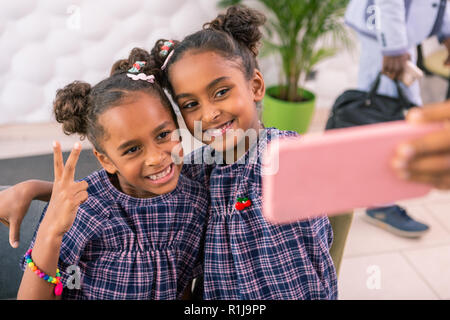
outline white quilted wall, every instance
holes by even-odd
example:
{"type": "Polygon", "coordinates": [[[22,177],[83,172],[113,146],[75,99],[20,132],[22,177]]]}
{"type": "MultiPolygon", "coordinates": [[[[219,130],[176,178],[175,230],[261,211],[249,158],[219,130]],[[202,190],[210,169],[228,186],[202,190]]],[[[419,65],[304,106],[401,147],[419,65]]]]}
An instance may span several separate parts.
{"type": "Polygon", "coordinates": [[[76,79],[95,83],[107,75],[114,61],[127,56],[132,47],[139,46],[149,49],[157,39],[165,37],[178,39],[189,33],[196,31],[205,22],[214,18],[218,11],[215,0],[22,0],[6,1],[2,0],[0,6],[0,124],[15,123],[45,122],[52,121],[51,106],[57,89],[76,79]]]}

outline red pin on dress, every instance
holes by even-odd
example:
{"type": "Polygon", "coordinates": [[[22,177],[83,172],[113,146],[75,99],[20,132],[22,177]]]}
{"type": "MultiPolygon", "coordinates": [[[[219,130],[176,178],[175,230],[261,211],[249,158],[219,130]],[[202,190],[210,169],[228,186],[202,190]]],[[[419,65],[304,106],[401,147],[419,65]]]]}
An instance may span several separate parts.
{"type": "Polygon", "coordinates": [[[237,201],[235,205],[235,208],[240,211],[250,206],[251,205],[251,201],[250,199],[246,197],[242,198],[238,197],[240,198],[237,198],[237,201]]]}

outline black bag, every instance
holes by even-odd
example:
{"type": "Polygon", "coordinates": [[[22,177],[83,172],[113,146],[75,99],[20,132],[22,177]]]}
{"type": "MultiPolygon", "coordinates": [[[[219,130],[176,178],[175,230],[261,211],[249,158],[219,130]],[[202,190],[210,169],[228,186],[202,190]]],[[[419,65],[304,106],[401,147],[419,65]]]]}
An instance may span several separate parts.
{"type": "Polygon", "coordinates": [[[395,81],[398,93],[398,98],[391,97],[377,94],[377,92],[381,77],[381,73],[379,73],[372,86],[369,92],[357,90],[347,90],[337,98],[333,106],[328,119],[325,130],[350,127],[361,125],[373,124],[383,122],[401,120],[405,120],[405,111],[415,106],[415,104],[409,102],[403,93],[398,81],[395,81]]]}

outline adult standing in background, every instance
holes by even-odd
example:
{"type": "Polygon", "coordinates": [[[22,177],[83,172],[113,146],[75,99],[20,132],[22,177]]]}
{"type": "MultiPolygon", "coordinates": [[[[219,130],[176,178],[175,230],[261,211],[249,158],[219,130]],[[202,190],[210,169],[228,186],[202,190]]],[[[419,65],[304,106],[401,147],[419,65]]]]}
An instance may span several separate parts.
{"type": "MultiPolygon", "coordinates": [[[[416,46],[429,37],[437,36],[440,42],[445,44],[449,52],[449,57],[444,64],[450,65],[450,5],[447,4],[447,0],[423,0],[419,1],[405,0],[351,0],[347,9],[345,19],[347,24],[357,32],[361,47],[358,83],[358,90],[368,91],[381,70],[383,74],[378,90],[378,94],[397,97],[397,88],[393,80],[398,79],[404,71],[405,63],[409,60],[416,64],[417,55],[416,46]]],[[[395,234],[406,237],[419,237],[429,230],[428,226],[412,219],[403,207],[394,204],[383,207],[370,208],[365,211],[367,220],[395,234]]],[[[411,86],[407,87],[401,83],[400,84],[406,97],[413,103],[418,106],[422,105],[419,82],[415,81],[411,86]]]]}

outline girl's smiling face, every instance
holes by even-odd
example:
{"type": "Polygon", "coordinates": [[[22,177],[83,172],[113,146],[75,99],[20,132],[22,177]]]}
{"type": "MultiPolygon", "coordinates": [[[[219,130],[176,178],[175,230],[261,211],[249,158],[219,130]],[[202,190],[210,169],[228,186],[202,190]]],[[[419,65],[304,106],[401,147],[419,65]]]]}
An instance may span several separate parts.
{"type": "Polygon", "coordinates": [[[186,52],[169,67],[169,79],[172,86],[174,99],[178,105],[188,128],[195,137],[205,143],[210,145],[218,151],[223,152],[234,149],[243,140],[245,131],[249,135],[258,134],[261,126],[259,122],[256,106],[256,102],[261,101],[265,92],[264,81],[260,72],[256,69],[251,79],[246,79],[240,62],[228,59],[212,51],[198,51],[192,50],[186,52]]]}
{"type": "Polygon", "coordinates": [[[182,156],[181,143],[177,141],[172,141],[172,135],[177,131],[177,126],[170,112],[161,102],[157,96],[144,93],[136,93],[132,100],[126,100],[123,104],[110,108],[100,116],[99,121],[105,131],[102,147],[106,154],[94,151],[101,164],[109,173],[117,175],[121,189],[125,193],[138,198],[146,198],[170,192],[176,188],[182,164],[172,160],[172,151],[176,151],[178,155],[182,156]]]}

